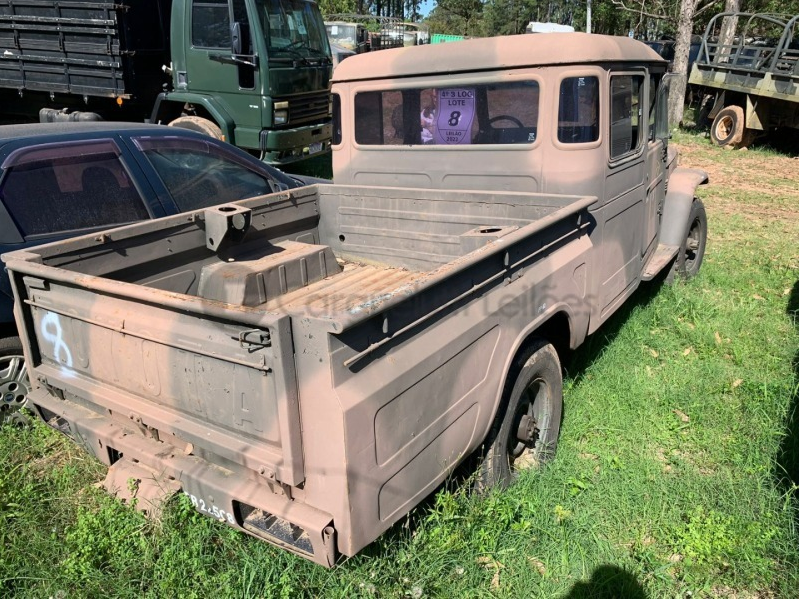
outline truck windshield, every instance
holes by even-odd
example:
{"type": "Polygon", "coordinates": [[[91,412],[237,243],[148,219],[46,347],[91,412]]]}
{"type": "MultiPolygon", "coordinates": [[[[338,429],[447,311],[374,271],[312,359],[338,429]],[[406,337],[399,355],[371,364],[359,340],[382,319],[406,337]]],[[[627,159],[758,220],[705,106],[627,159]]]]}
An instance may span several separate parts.
{"type": "Polygon", "coordinates": [[[326,25],[328,35],[331,41],[343,47],[352,50],[356,50],[358,41],[356,25],[352,24],[330,23],[326,25]]]}
{"type": "Polygon", "coordinates": [[[331,57],[325,27],[316,4],[305,0],[256,0],[260,20],[267,42],[267,49],[270,59],[302,59],[331,57]]]}

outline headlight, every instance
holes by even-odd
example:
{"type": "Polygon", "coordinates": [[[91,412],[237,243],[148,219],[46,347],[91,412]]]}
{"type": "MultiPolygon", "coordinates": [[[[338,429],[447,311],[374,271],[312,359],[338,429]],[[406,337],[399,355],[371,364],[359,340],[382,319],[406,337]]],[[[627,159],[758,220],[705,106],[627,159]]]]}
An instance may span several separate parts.
{"type": "Polygon", "coordinates": [[[289,103],[285,101],[283,102],[276,102],[274,106],[273,123],[275,125],[283,125],[288,123],[289,117],[289,103]]]}

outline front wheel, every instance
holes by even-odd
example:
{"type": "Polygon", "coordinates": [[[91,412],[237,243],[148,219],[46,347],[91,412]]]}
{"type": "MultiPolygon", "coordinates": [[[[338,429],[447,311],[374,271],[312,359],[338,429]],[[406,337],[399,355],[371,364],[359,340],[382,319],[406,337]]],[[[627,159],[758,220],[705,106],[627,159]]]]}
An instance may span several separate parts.
{"type": "Polygon", "coordinates": [[[194,116],[184,115],[170,122],[168,126],[192,130],[209,136],[221,140],[223,139],[223,133],[219,126],[215,123],[205,118],[194,116]]]}
{"type": "Polygon", "coordinates": [[[542,339],[535,341],[520,357],[511,372],[504,391],[503,402],[491,430],[477,476],[477,486],[480,491],[496,486],[504,487],[514,481],[521,471],[541,465],[552,459],[555,453],[560,427],[562,408],[562,378],[559,358],[553,346],[542,339]]]}
{"type": "Polygon", "coordinates": [[[703,260],[707,238],[707,216],[701,199],[695,198],[687,222],[685,234],[677,256],[667,277],[667,282],[672,282],[676,279],[688,280],[698,274],[703,260]]]}

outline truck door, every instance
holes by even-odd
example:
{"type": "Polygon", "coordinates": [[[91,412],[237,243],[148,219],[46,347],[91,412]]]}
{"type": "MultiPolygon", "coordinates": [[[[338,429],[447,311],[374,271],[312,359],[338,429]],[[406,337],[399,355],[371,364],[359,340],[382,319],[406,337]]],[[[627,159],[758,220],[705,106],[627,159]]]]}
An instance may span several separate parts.
{"type": "Polygon", "coordinates": [[[641,272],[644,204],[645,196],[645,155],[643,144],[645,137],[643,115],[644,74],[640,72],[612,72],[610,76],[608,109],[609,121],[608,148],[608,165],[606,171],[605,197],[602,209],[603,235],[600,287],[601,307],[601,321],[605,319],[633,290],[641,272]]]}
{"type": "Polygon", "coordinates": [[[261,130],[261,112],[258,75],[251,34],[250,21],[244,0],[191,0],[191,12],[185,22],[185,39],[189,41],[186,50],[186,67],[187,91],[212,96],[225,111],[234,118],[237,128],[261,130]],[[239,39],[234,44],[232,37],[239,39]]]}
{"type": "Polygon", "coordinates": [[[667,128],[663,121],[667,118],[666,109],[667,99],[665,91],[668,86],[667,81],[662,82],[662,73],[651,73],[648,82],[648,133],[646,181],[647,189],[644,212],[645,216],[644,232],[641,251],[643,258],[655,247],[659,216],[662,209],[665,196],[665,177],[667,162],[667,128]]]}

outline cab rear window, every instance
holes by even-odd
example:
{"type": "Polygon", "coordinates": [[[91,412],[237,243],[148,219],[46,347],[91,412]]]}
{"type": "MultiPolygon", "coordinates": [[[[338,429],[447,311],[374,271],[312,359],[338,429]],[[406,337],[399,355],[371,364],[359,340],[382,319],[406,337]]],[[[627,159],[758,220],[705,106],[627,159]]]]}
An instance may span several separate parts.
{"type": "Polygon", "coordinates": [[[532,144],[536,141],[539,109],[539,84],[535,81],[516,82],[437,88],[418,88],[389,91],[359,92],[355,97],[355,136],[357,144],[386,146],[520,144],[532,144]]]}

